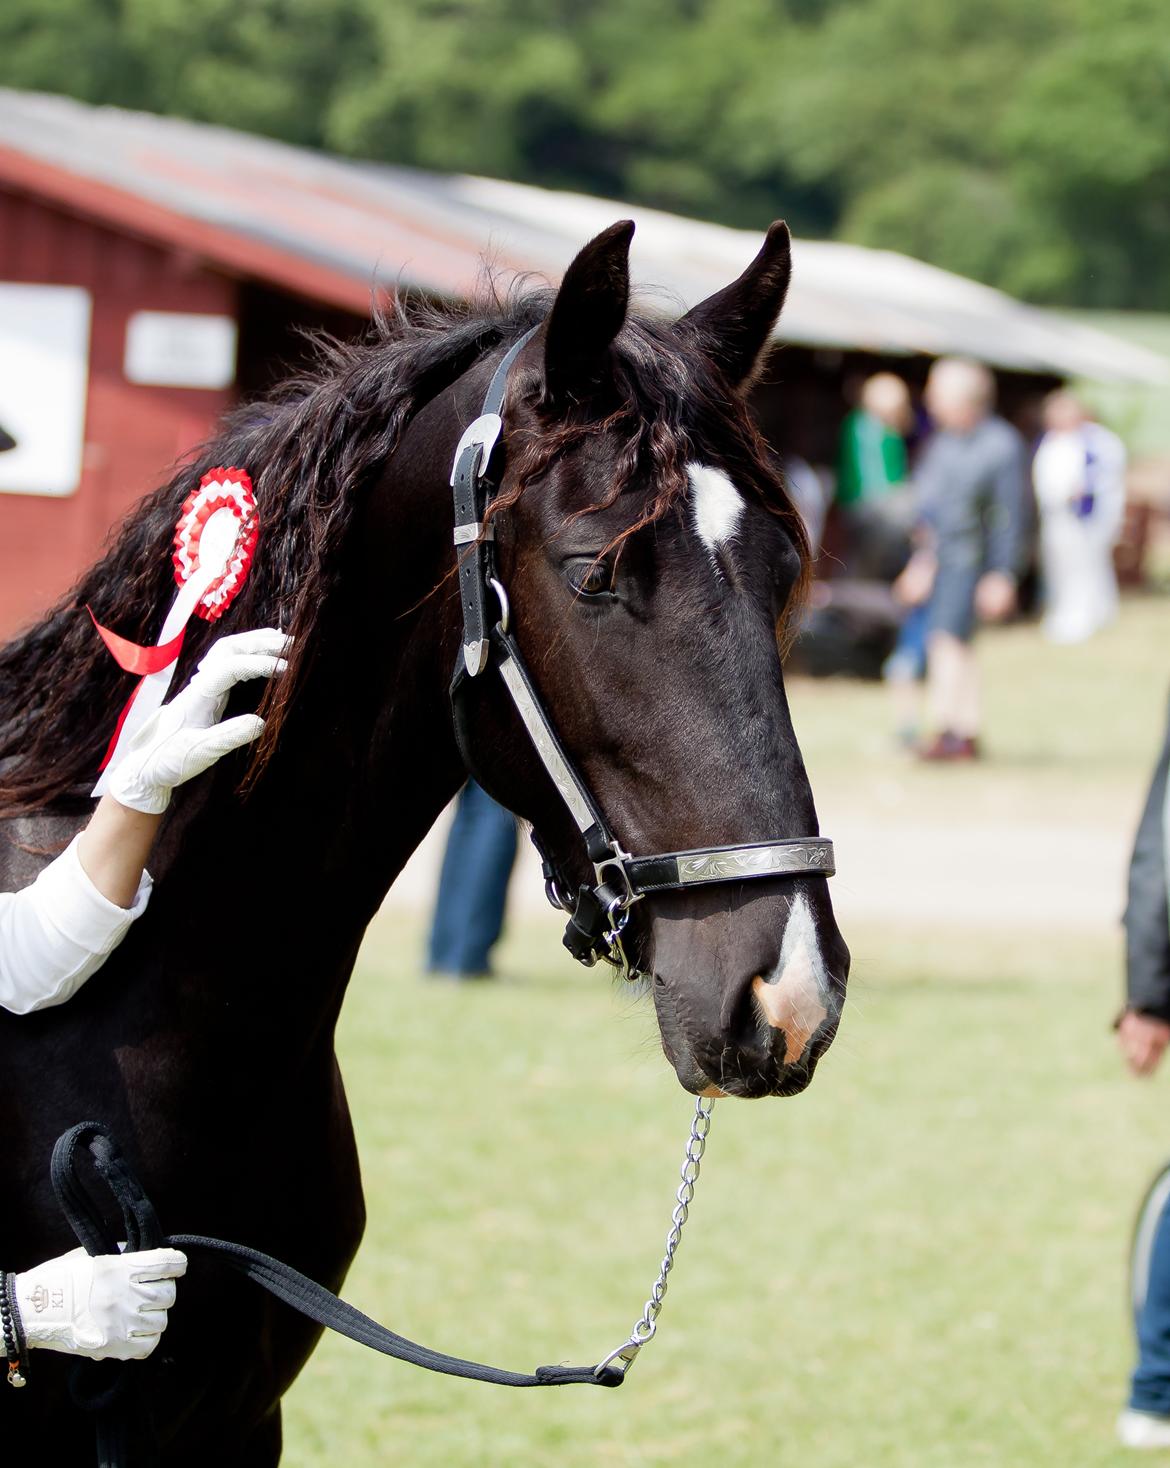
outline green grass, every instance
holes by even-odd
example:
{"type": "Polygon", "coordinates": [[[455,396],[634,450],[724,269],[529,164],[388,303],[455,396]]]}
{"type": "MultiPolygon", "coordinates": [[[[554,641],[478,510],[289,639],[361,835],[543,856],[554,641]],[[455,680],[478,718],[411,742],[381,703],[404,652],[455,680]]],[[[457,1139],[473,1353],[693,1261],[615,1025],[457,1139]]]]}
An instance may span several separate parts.
{"type": "MultiPolygon", "coordinates": [[[[1114,984],[1114,947],[1022,942],[890,946],[889,934],[849,934],[859,958],[845,1030],[808,1094],[789,1102],[716,1105],[708,1158],[660,1331],[622,1391],[521,1393],[427,1376],[332,1339],[323,1345],[288,1400],[288,1464],[537,1465],[805,1462],[834,1465],[1103,1464],[1115,1461],[1108,1436],[1129,1360],[1121,1281],[1129,1218],[1141,1187],[1170,1140],[1154,1119],[1157,1097],[1121,1077],[1107,1034],[1114,984]]],[[[629,1329],[657,1265],[690,1105],[656,1053],[649,1017],[594,976],[566,971],[547,933],[514,933],[503,960],[513,980],[494,989],[430,990],[417,985],[410,961],[419,932],[382,933],[353,988],[341,1041],[363,1156],[372,1222],[346,1294],[402,1331],[441,1348],[527,1369],[547,1360],[589,1360],[629,1329]]]]}
{"type": "MultiPolygon", "coordinates": [[[[580,1388],[524,1393],[429,1376],[332,1338],[324,1343],[287,1400],[287,1465],[448,1467],[816,1464],[818,1468],[1085,1468],[1128,1461],[1110,1439],[1131,1358],[1123,1279],[1130,1221],[1144,1182],[1170,1149],[1163,1084],[1139,1085],[1121,1074],[1109,1029],[1119,985],[1116,933],[956,931],[897,918],[847,935],[856,959],[843,1031],[807,1094],[789,1101],[716,1104],[708,1156],[657,1338],[619,1393],[580,1388]]],[[[371,1223],[345,1294],[398,1330],[439,1348],[527,1370],[546,1361],[594,1359],[629,1331],[658,1265],[691,1105],[660,1056],[651,1013],[599,976],[568,964],[552,917],[515,926],[501,955],[504,983],[459,989],[425,986],[416,977],[421,928],[385,915],[370,933],[342,1020],[340,1048],[363,1159],[371,1223]]],[[[1131,602],[1122,626],[1074,656],[1045,648],[1028,627],[985,640],[996,759],[983,770],[906,772],[888,752],[881,689],[799,683],[792,702],[816,783],[865,801],[897,777],[941,823],[990,810],[1020,821],[1057,819],[1071,802],[1107,819],[1132,821],[1164,709],[1166,604],[1131,602]]]]}

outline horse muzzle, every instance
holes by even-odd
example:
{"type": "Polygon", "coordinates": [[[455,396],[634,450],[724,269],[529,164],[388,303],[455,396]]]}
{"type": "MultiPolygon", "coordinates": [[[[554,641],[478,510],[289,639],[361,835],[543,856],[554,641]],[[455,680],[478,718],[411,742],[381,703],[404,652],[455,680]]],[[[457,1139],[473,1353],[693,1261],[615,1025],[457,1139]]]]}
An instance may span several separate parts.
{"type": "MultiPolygon", "coordinates": [[[[810,1082],[820,1059],[832,1042],[839,1024],[849,966],[849,953],[825,904],[815,907],[802,892],[787,902],[781,938],[765,944],[765,962],[713,963],[710,977],[655,962],[652,989],[664,1050],[685,1089],[695,1094],[753,1097],[799,1094],[810,1082]]],[[[719,928],[730,915],[721,914],[696,922],[692,941],[714,922],[719,928]]],[[[658,960],[670,957],[658,943],[658,960]]],[[[687,947],[701,949],[707,945],[693,941],[687,947]]],[[[743,941],[725,945],[742,951],[743,941]]]]}

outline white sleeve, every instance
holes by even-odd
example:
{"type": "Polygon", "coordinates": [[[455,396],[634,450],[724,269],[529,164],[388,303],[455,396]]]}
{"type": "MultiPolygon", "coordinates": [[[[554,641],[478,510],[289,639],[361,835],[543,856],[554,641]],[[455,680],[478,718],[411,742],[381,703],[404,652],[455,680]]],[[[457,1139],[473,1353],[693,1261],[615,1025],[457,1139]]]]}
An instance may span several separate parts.
{"type": "Polygon", "coordinates": [[[1033,460],[1033,483],[1037,501],[1042,512],[1055,512],[1058,516],[1067,513],[1070,499],[1082,490],[1084,478],[1084,453],[1079,436],[1049,432],[1044,435],[1033,460]]]}
{"type": "Polygon", "coordinates": [[[1099,467],[1099,486],[1102,527],[1110,544],[1115,544],[1121,533],[1125,520],[1127,455],[1123,441],[1111,431],[1096,425],[1095,436],[1099,467]]]}
{"type": "Polygon", "coordinates": [[[66,1002],[105,961],[147,905],[152,885],[150,875],[144,871],[132,907],[123,909],[102,896],[82,867],[75,838],[68,848],[39,874],[33,884],[14,893],[0,893],[0,1006],[18,1015],[66,1002]]]}

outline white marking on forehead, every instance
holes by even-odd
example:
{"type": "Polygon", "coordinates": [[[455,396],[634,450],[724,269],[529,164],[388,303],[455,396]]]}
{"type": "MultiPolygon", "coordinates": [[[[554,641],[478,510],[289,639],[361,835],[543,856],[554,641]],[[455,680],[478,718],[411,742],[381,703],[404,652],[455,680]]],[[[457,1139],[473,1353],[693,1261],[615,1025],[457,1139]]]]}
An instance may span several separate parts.
{"type": "Polygon", "coordinates": [[[713,553],[728,541],[734,533],[744,507],[744,500],[726,473],[721,469],[697,463],[691,463],[686,466],[692,492],[692,512],[696,531],[708,550],[713,553]]]}

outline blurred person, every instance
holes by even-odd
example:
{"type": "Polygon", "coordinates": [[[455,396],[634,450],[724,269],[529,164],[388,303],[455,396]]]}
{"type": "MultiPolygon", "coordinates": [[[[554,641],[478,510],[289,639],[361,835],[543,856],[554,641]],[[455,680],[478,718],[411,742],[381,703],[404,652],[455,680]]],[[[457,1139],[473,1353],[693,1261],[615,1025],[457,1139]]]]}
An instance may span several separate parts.
{"type": "Polygon", "coordinates": [[[927,666],[927,630],[929,622],[929,603],[907,608],[893,649],[882,665],[882,677],[890,691],[896,742],[901,750],[913,754],[919,749],[921,741],[922,692],[927,666]]]}
{"type": "Polygon", "coordinates": [[[924,400],[934,427],[915,474],[919,521],[916,549],[897,586],[906,605],[927,605],[927,668],[928,702],[933,735],[919,752],[927,760],[963,760],[977,757],[981,718],[978,670],[972,646],[977,621],[1003,621],[1016,609],[1018,576],[1025,549],[1026,491],[1025,447],[1017,430],[993,413],[994,379],[983,365],[963,359],[945,358],[934,363],[928,378],[924,400]]]}
{"type": "Polygon", "coordinates": [[[1041,527],[1040,539],[1045,600],[1044,631],[1051,642],[1067,645],[1085,640],[1116,618],[1119,596],[1112,556],[1124,519],[1126,451],[1119,437],[1091,419],[1075,394],[1063,389],[1050,394],[1044,401],[1044,432],[1033,463],[1033,479],[1041,527]]]}
{"type": "Polygon", "coordinates": [[[869,377],[862,386],[858,406],[847,415],[841,428],[838,474],[837,501],[843,508],[874,503],[888,497],[891,492],[907,483],[908,470],[905,438],[913,424],[910,396],[905,382],[895,374],[884,372],[869,377]]]}
{"type": "Polygon", "coordinates": [[[915,424],[908,385],[897,375],[883,371],[868,378],[862,386],[858,406],[845,417],[840,434],[836,498],[845,530],[847,566],[851,574],[890,580],[907,557],[906,538],[912,518],[906,438],[915,424]]]}
{"type": "MultiPolygon", "coordinates": [[[[1168,898],[1168,798],[1170,794],[1170,730],[1168,726],[1137,833],[1130,866],[1125,917],[1126,947],[1126,1002],[1117,1027],[1119,1045],[1130,1071],[1137,1076],[1151,1076],[1158,1067],[1170,1040],[1170,902],[1168,898]]],[[[1170,1195],[1152,1196],[1146,1210],[1152,1227],[1140,1229],[1135,1251],[1135,1320],[1138,1360],[1132,1375],[1129,1402],[1116,1424],[1121,1443],[1134,1448],[1170,1448],[1170,1195]]]]}
{"type": "Polygon", "coordinates": [[[454,820],[449,832],[441,870],[428,949],[427,972],[432,977],[459,981],[491,978],[491,952],[502,931],[509,882],[517,854],[516,819],[486,793],[474,780],[469,779],[458,796],[454,820]]]}

